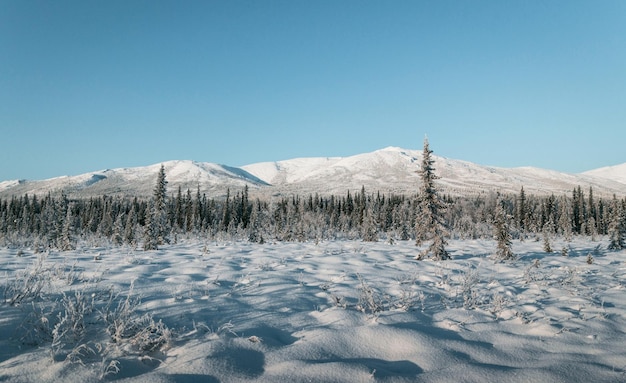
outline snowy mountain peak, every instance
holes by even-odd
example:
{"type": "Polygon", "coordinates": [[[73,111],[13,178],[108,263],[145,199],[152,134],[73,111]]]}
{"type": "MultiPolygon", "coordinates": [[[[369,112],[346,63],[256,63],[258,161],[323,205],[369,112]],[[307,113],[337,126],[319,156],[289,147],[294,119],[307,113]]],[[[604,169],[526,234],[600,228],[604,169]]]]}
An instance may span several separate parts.
{"type": "MultiPolygon", "coordinates": [[[[349,190],[359,190],[363,185],[367,190],[406,194],[414,194],[418,191],[420,161],[422,157],[422,150],[413,150],[390,146],[376,151],[347,157],[325,158],[303,158],[272,163],[253,164],[242,167],[247,171],[270,184],[283,193],[309,192],[342,194],[349,190]]],[[[530,167],[523,167],[510,169],[478,165],[470,162],[452,159],[433,155],[435,170],[440,177],[439,185],[444,192],[452,194],[470,194],[499,191],[517,193],[523,186],[527,192],[538,194],[556,194],[569,193],[578,186],[586,188],[592,187],[600,194],[618,193],[626,194],[626,187],[622,184],[606,178],[589,175],[577,175],[530,167]]]]}
{"type": "Polygon", "coordinates": [[[257,188],[267,186],[265,182],[242,169],[211,163],[206,163],[187,160],[173,160],[142,167],[110,169],[73,176],[65,176],[39,181],[8,181],[0,184],[0,195],[13,195],[58,193],[62,191],[71,197],[86,197],[99,195],[150,196],[160,168],[164,167],[170,193],[175,192],[179,187],[183,190],[189,189],[194,191],[198,188],[203,192],[213,196],[219,196],[225,194],[228,189],[238,190],[243,189],[246,184],[252,188],[257,188]]]}
{"type": "Polygon", "coordinates": [[[591,176],[600,177],[608,179],[625,184],[626,184],[626,163],[617,165],[604,167],[582,173],[582,174],[591,176]]]}
{"type": "MultiPolygon", "coordinates": [[[[364,187],[371,192],[403,194],[415,194],[419,189],[419,172],[422,150],[413,150],[390,146],[373,152],[344,157],[313,157],[252,164],[240,167],[188,160],[172,160],[143,167],[110,169],[73,176],[64,176],[42,181],[6,181],[0,183],[0,197],[9,195],[40,194],[63,191],[70,196],[83,197],[106,194],[111,195],[150,196],[161,165],[165,168],[169,192],[174,194],[179,187],[184,191],[199,189],[210,197],[224,196],[227,190],[238,191],[248,185],[250,192],[260,196],[302,194],[344,194],[347,190],[356,191],[364,187]]],[[[444,194],[463,195],[496,192],[518,193],[522,187],[530,194],[570,194],[573,189],[580,186],[586,189],[592,186],[598,195],[626,195],[626,164],[603,168],[579,174],[571,174],[531,167],[503,168],[478,165],[470,162],[446,158],[433,155],[435,171],[440,178],[437,183],[444,194]]]]}
{"type": "MultiPolygon", "coordinates": [[[[382,149],[375,151],[378,152],[388,152],[395,153],[406,154],[407,151],[408,150],[403,148],[394,146],[389,146],[382,149]]],[[[408,151],[415,152],[415,150],[414,150],[410,150],[408,151]]],[[[422,152],[420,151],[419,151],[420,153],[422,152]]]]}

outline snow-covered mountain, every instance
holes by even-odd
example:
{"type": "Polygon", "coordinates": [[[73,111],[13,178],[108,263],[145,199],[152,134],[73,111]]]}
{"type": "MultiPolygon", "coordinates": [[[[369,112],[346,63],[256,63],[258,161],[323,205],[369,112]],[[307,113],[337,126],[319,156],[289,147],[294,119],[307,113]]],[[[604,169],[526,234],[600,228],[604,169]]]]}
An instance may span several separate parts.
{"type": "MultiPolygon", "coordinates": [[[[284,193],[295,192],[344,193],[348,190],[358,190],[363,186],[369,191],[381,191],[397,193],[415,193],[418,188],[419,180],[418,172],[422,156],[422,150],[410,150],[394,147],[389,147],[373,152],[348,157],[326,158],[302,158],[283,161],[252,164],[242,168],[284,193]]],[[[526,191],[534,194],[569,193],[578,186],[587,189],[591,186],[600,194],[626,194],[626,182],[621,183],[614,177],[605,178],[600,174],[571,174],[531,167],[503,168],[478,165],[470,162],[442,157],[434,155],[436,174],[441,178],[437,181],[444,192],[454,194],[469,194],[493,191],[500,191],[518,193],[522,185],[526,191]]],[[[626,179],[626,163],[622,169],[623,179],[626,179]]]]}
{"type": "Polygon", "coordinates": [[[169,192],[174,193],[180,186],[184,193],[189,188],[194,194],[199,186],[201,192],[211,196],[219,196],[225,194],[227,189],[236,190],[242,190],[246,184],[253,189],[268,186],[265,182],[248,173],[243,169],[210,163],[205,163],[186,160],[181,161],[169,161],[159,164],[142,167],[111,169],[93,172],[75,176],[65,176],[39,181],[9,181],[0,183],[0,195],[23,195],[24,193],[41,195],[51,193],[65,192],[68,196],[85,197],[101,195],[150,196],[154,188],[158,172],[162,164],[165,169],[169,192]]]}
{"type": "MultiPolygon", "coordinates": [[[[368,192],[375,192],[412,194],[418,190],[419,180],[418,172],[423,151],[389,147],[374,152],[345,157],[300,158],[282,161],[251,164],[239,168],[216,164],[190,161],[164,161],[169,193],[175,193],[179,186],[185,193],[188,188],[194,193],[198,187],[210,197],[221,197],[229,189],[234,193],[248,185],[251,194],[263,196],[318,193],[323,195],[344,193],[359,190],[364,186],[368,192]]],[[[518,193],[522,185],[529,194],[570,194],[573,189],[580,186],[585,190],[592,186],[597,195],[626,195],[626,164],[591,171],[579,174],[572,174],[530,167],[504,168],[479,165],[465,161],[433,156],[439,185],[443,192],[455,195],[481,193],[495,191],[518,193]]],[[[62,189],[69,196],[82,197],[105,194],[113,195],[149,196],[154,188],[156,177],[161,164],[155,164],[151,166],[105,170],[74,176],[66,176],[40,181],[10,181],[0,182],[0,196],[31,194],[59,193],[62,189]]]]}
{"type": "Polygon", "coordinates": [[[621,164],[613,166],[604,167],[582,173],[582,174],[597,177],[608,179],[618,182],[626,184],[626,163],[621,164]]]}

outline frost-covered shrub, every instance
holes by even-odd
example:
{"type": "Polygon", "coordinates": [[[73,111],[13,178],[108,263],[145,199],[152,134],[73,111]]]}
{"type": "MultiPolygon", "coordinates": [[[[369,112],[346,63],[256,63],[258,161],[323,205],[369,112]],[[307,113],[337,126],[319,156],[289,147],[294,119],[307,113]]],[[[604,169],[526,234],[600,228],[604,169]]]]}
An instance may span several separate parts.
{"type": "Polygon", "coordinates": [[[54,319],[56,320],[51,333],[52,337],[51,348],[52,356],[54,361],[60,355],[70,356],[74,358],[79,358],[86,347],[81,345],[87,333],[86,317],[94,311],[94,301],[83,292],[77,291],[72,295],[63,294],[62,299],[57,304],[59,310],[54,319]]]}
{"type": "Polygon", "coordinates": [[[136,312],[141,300],[133,295],[133,289],[134,285],[131,283],[130,290],[126,297],[119,300],[114,308],[115,297],[111,297],[102,311],[101,309],[101,315],[106,327],[106,331],[112,342],[123,348],[129,345],[139,352],[151,352],[162,348],[169,344],[171,340],[172,334],[169,328],[159,320],[157,323],[149,313],[141,315],[136,312]]]}
{"type": "Polygon", "coordinates": [[[468,265],[466,269],[461,272],[459,282],[460,294],[463,299],[463,307],[466,309],[473,309],[477,307],[480,302],[477,291],[477,287],[480,281],[478,270],[474,267],[468,265]]]}
{"type": "Polygon", "coordinates": [[[523,279],[527,284],[541,280],[543,276],[539,268],[540,264],[540,263],[539,259],[535,259],[531,264],[524,269],[523,279]]]}
{"type": "Polygon", "coordinates": [[[40,253],[31,268],[18,272],[12,277],[8,277],[4,284],[3,289],[4,302],[9,305],[12,306],[33,301],[41,296],[42,292],[50,283],[50,276],[51,270],[47,266],[45,262],[47,257],[47,253],[40,253]]]}
{"type": "Polygon", "coordinates": [[[489,310],[497,318],[504,309],[507,304],[508,303],[506,298],[502,295],[496,292],[497,293],[494,293],[490,301],[490,305],[489,310]]]}
{"type": "Polygon", "coordinates": [[[360,274],[356,274],[359,281],[359,293],[358,302],[356,308],[360,311],[374,316],[385,310],[388,306],[386,297],[376,289],[366,282],[360,274]]]}

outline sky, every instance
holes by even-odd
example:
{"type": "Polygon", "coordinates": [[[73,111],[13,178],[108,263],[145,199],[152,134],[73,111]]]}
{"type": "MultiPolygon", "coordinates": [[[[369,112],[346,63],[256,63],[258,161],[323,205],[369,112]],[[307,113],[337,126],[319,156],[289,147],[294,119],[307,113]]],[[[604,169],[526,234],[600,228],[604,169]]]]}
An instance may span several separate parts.
{"type": "Polygon", "coordinates": [[[63,1],[0,0],[0,180],[51,178],[111,168],[144,166],[177,158],[237,166],[302,157],[350,156],[392,146],[421,150],[425,135],[436,155],[500,167],[532,166],[574,173],[626,162],[626,2],[621,0],[451,1],[297,1],[163,1],[151,0],[63,1]]]}

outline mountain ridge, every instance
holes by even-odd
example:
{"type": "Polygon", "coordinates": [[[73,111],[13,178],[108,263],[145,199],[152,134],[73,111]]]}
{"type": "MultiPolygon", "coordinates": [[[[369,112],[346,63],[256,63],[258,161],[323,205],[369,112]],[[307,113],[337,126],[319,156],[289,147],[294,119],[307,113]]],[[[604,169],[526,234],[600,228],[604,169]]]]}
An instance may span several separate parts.
{"type": "MultiPolygon", "coordinates": [[[[173,160],[141,167],[108,169],[71,176],[64,176],[35,181],[15,180],[0,182],[0,197],[15,196],[30,194],[64,193],[74,198],[86,198],[97,195],[151,196],[160,165],[165,167],[169,194],[174,194],[179,187],[184,193],[188,189],[195,193],[197,189],[211,197],[222,197],[229,191],[236,192],[247,186],[252,195],[269,197],[274,196],[298,194],[342,194],[365,187],[367,191],[401,194],[415,194],[420,183],[418,173],[423,151],[393,147],[387,147],[376,151],[345,157],[306,157],[270,162],[260,162],[239,167],[188,160],[173,160]]],[[[470,162],[433,155],[435,171],[440,178],[438,184],[442,192],[453,195],[476,194],[494,192],[518,193],[522,186],[527,192],[540,195],[569,193],[578,186],[585,188],[594,187],[594,193],[602,195],[626,195],[626,164],[601,168],[576,174],[533,167],[504,168],[480,165],[470,162]]]]}

